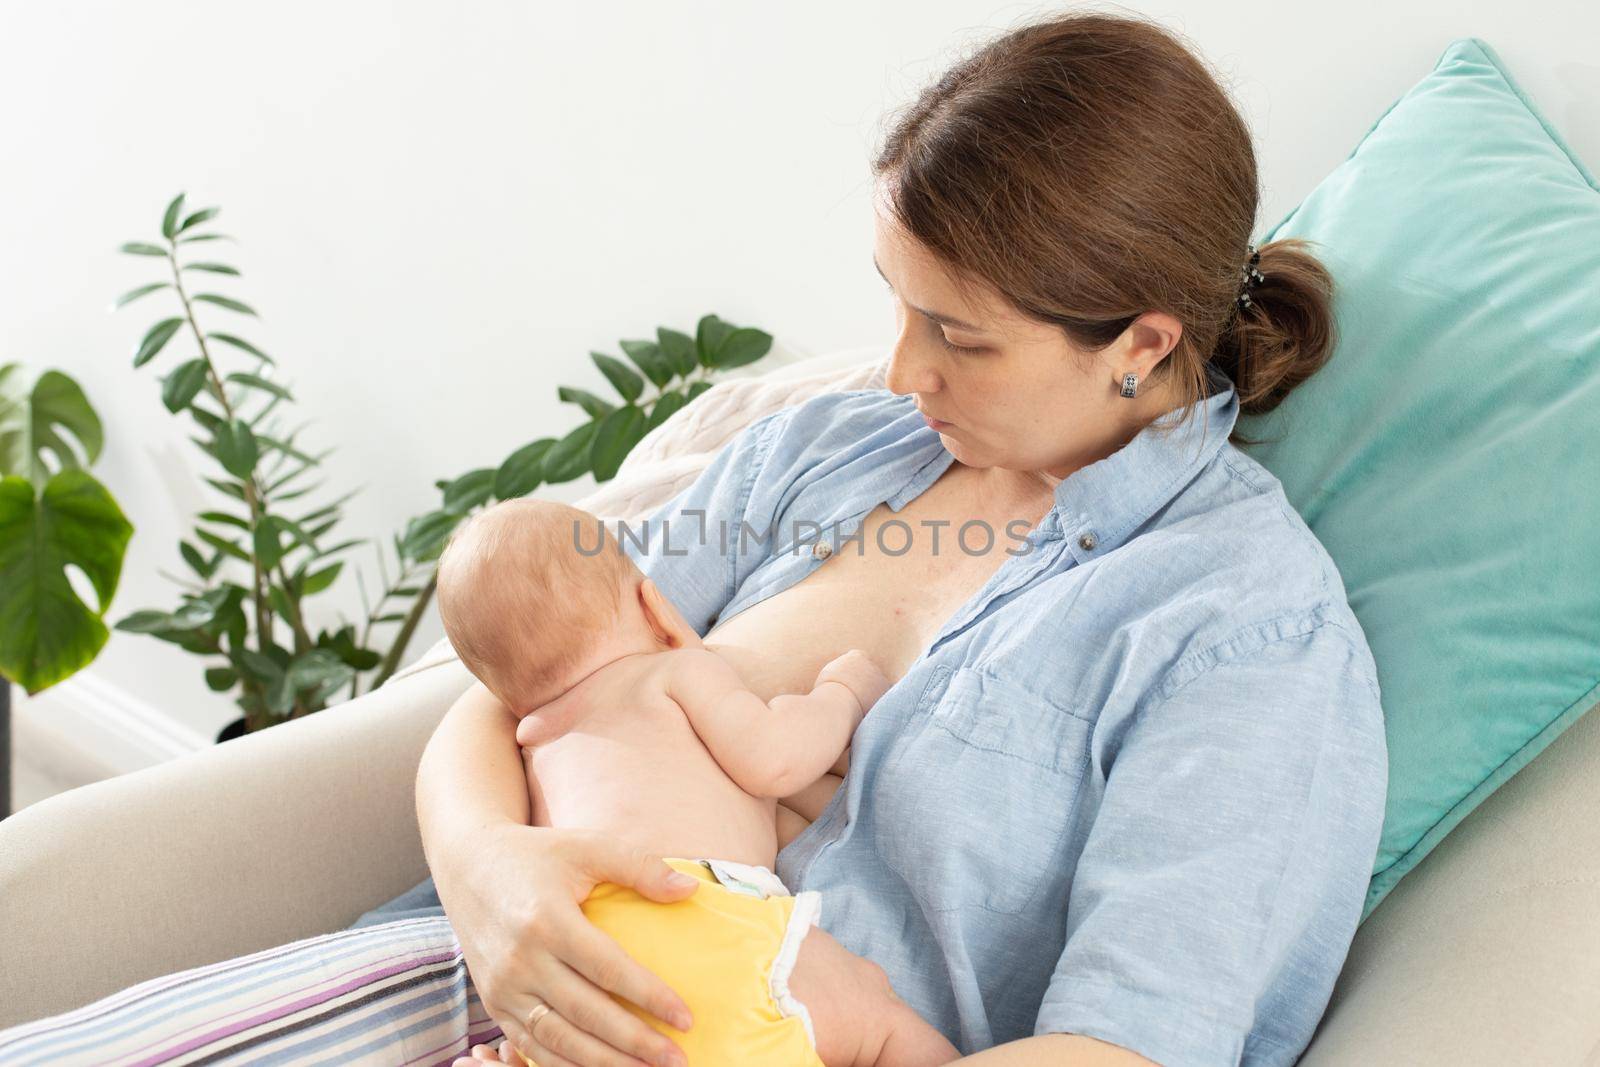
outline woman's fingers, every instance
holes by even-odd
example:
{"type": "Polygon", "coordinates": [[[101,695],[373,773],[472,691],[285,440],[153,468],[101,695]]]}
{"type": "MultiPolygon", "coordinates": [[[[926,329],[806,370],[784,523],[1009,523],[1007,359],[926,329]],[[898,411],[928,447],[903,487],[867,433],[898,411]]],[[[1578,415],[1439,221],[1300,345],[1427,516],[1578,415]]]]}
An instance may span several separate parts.
{"type": "MultiPolygon", "coordinates": [[[[519,1067],[528,1067],[529,1061],[537,1067],[592,1067],[589,1063],[581,1061],[575,1062],[555,1052],[536,1039],[521,1025],[509,1027],[501,1024],[505,1039],[500,1046],[499,1055],[503,1061],[519,1067]]],[[[541,1019],[539,1029],[547,1036],[550,1032],[548,1025],[541,1019]]]]}
{"type": "Polygon", "coordinates": [[[701,879],[675,870],[661,855],[595,830],[570,831],[559,847],[563,845],[592,880],[576,897],[581,901],[595,882],[606,881],[631,888],[646,898],[662,903],[673,903],[693,895],[701,884],[701,879]]]}
{"type": "Polygon", "coordinates": [[[536,1025],[529,1035],[534,1042],[583,1067],[687,1067],[687,1059],[676,1044],[618,1004],[615,1000],[558,960],[561,973],[545,981],[546,994],[528,1001],[530,1008],[542,999],[552,1008],[535,1020],[536,1025]]]}
{"type": "MultiPolygon", "coordinates": [[[[555,955],[601,989],[615,993],[678,1030],[689,1030],[694,1019],[686,1003],[664,980],[636,960],[612,937],[593,924],[578,910],[576,914],[579,921],[564,924],[555,933],[551,948],[555,955]]],[[[607,1011],[604,1015],[630,1031],[655,1033],[636,1017],[610,1000],[615,1012],[607,1011]]]]}

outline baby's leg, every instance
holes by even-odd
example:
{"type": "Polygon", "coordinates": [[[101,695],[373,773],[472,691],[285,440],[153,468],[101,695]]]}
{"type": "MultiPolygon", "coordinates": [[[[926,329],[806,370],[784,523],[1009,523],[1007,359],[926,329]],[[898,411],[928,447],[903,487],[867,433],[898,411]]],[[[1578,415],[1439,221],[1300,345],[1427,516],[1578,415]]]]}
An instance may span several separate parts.
{"type": "Polygon", "coordinates": [[[957,1049],[895,994],[882,967],[848,951],[821,927],[811,927],[803,939],[788,984],[791,993],[806,1007],[811,1017],[819,1054],[826,1067],[936,1067],[961,1058],[957,1049]]]}

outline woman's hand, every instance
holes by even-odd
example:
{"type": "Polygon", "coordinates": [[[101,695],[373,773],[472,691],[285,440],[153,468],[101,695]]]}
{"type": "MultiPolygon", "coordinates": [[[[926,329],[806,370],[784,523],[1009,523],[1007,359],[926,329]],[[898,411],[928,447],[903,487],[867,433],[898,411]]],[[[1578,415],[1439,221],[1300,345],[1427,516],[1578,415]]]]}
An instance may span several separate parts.
{"type": "MultiPolygon", "coordinates": [[[[648,899],[665,903],[685,899],[700,883],[695,878],[676,888],[672,879],[680,876],[661,857],[597,831],[558,829],[496,823],[474,835],[469,863],[471,867],[453,870],[433,856],[435,885],[459,940],[478,996],[513,1046],[541,1067],[638,1067],[639,1063],[686,1067],[687,1061],[676,1044],[608,996],[611,991],[683,1031],[693,1024],[686,1004],[657,976],[631,958],[616,941],[591,923],[579,908],[597,883],[608,882],[632,888],[648,899]],[[530,1034],[525,1025],[529,1014],[541,1002],[549,1005],[530,1034]]],[[[510,1062],[523,1066],[509,1047],[510,1062]]]]}

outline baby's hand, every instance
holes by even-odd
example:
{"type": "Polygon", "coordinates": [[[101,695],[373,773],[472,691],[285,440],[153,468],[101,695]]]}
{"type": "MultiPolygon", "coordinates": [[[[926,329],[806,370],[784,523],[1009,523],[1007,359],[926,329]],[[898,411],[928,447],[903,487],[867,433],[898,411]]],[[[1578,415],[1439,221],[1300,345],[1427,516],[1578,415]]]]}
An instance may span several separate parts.
{"type": "Polygon", "coordinates": [[[817,686],[829,681],[839,682],[847,686],[856,696],[864,714],[876,703],[892,684],[875,663],[862,650],[852,649],[827,663],[821,670],[815,682],[817,686]]]}

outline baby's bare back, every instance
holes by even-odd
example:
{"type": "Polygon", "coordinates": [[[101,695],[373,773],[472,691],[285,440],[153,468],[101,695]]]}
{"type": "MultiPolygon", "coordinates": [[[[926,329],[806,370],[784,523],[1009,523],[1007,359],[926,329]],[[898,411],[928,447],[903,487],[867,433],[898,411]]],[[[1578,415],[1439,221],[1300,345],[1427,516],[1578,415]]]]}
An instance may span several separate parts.
{"type": "Polygon", "coordinates": [[[556,701],[533,712],[556,736],[524,749],[534,825],[604,830],[665,856],[720,858],[773,868],[777,852],[776,800],[751,796],[728,776],[695,732],[682,708],[667,694],[667,681],[676,651],[626,657],[595,672],[556,701]]]}

